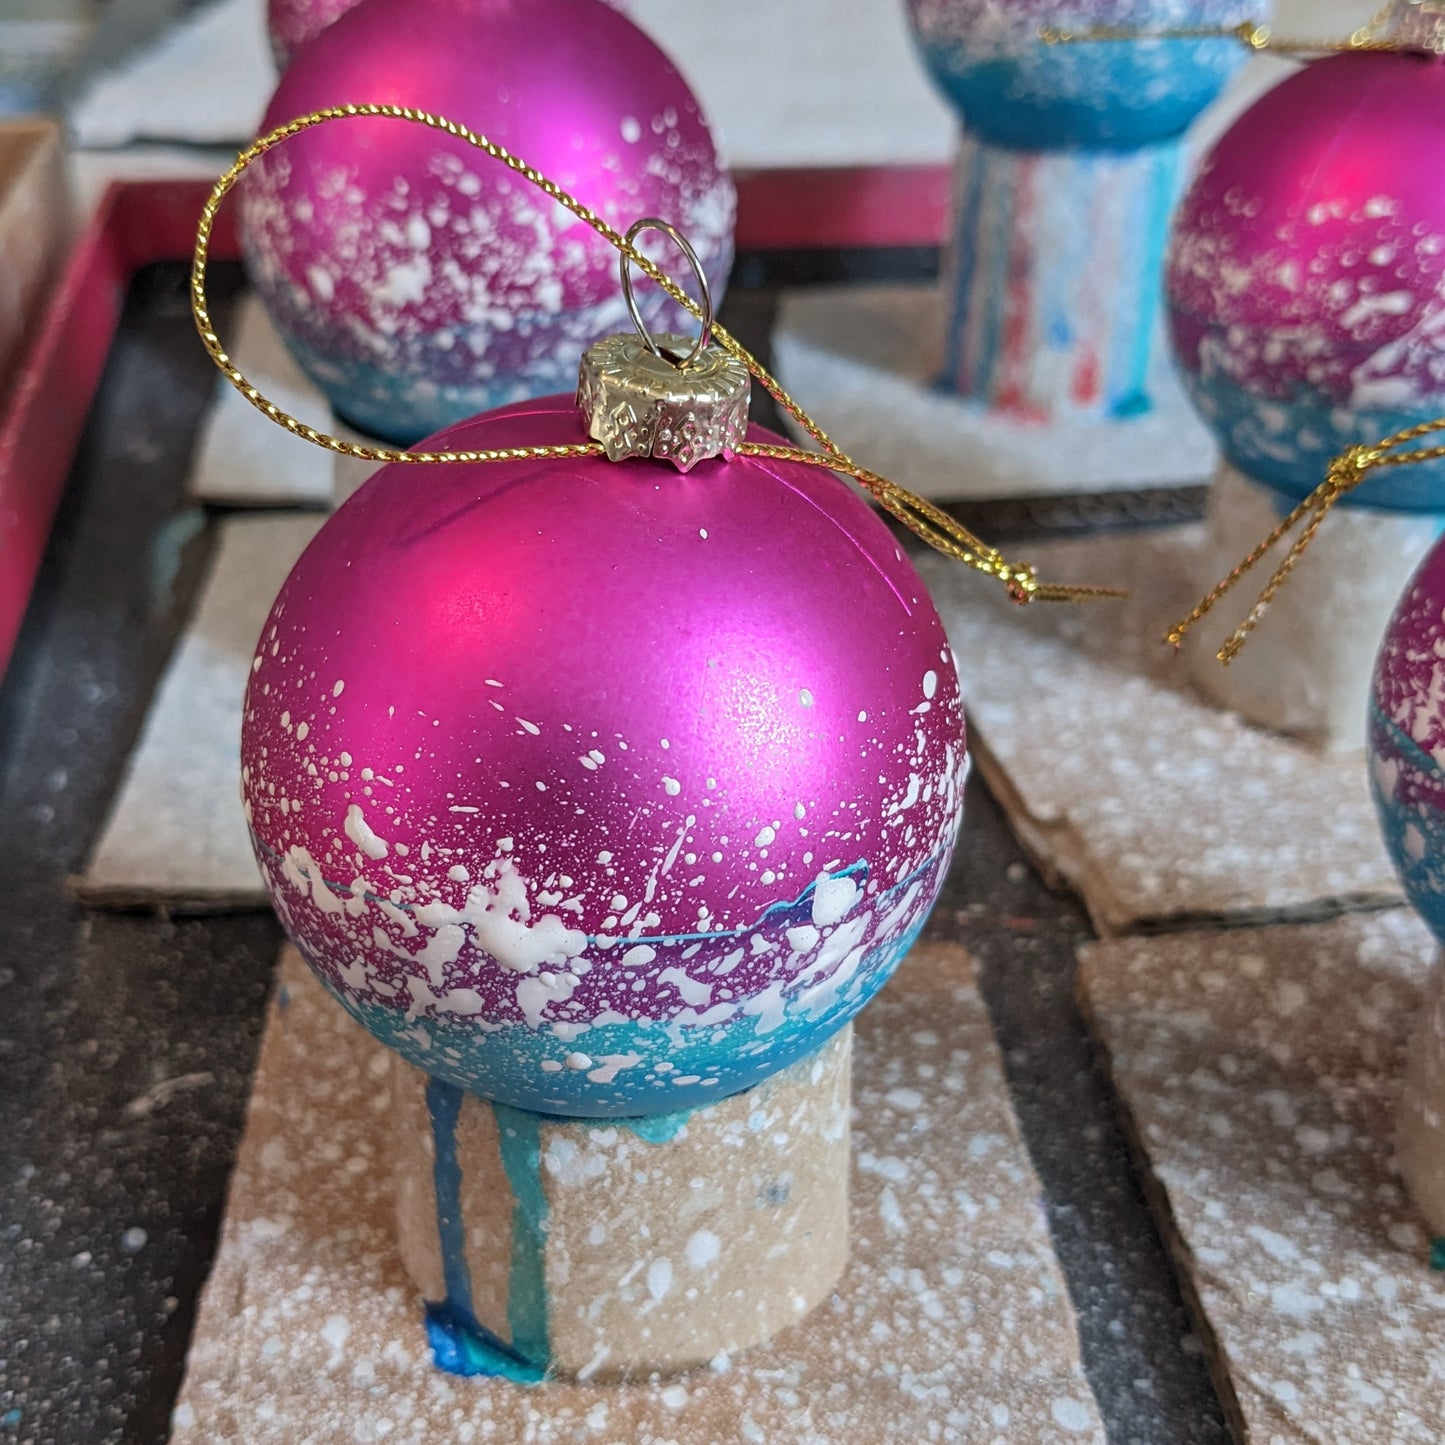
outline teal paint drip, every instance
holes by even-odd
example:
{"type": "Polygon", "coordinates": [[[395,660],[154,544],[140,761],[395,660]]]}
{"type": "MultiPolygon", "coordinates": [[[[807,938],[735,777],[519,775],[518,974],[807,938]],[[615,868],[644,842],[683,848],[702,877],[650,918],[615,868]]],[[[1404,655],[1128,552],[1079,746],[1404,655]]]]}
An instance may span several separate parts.
{"type": "Polygon", "coordinates": [[[434,1139],[434,1181],[438,1231],[446,1300],[426,1303],[426,1331],[436,1367],[459,1376],[492,1375],[523,1383],[536,1383],[544,1377],[546,1368],[519,1354],[476,1319],[473,1306],[472,1287],[465,1249],[465,1230],[461,1198],[462,1171],[457,1151],[456,1130],[465,1091],[456,1086],[431,1077],[425,1091],[434,1139]]]}
{"type": "Polygon", "coordinates": [[[1183,143],[1171,140],[1160,145],[1152,156],[1140,158],[1140,165],[1147,165],[1141,196],[1144,213],[1140,227],[1143,255],[1139,271],[1138,310],[1118,394],[1111,401],[1109,414],[1122,420],[1148,413],[1152,408],[1149,387],[1164,299],[1164,276],[1173,207],[1182,187],[1183,143]]]}
{"type": "Polygon", "coordinates": [[[540,1132],[543,1119],[539,1115],[498,1103],[492,1105],[497,1119],[502,1164],[515,1198],[512,1222],[512,1244],[509,1283],[508,1320],[514,1351],[526,1359],[545,1362],[549,1357],[548,1308],[545,1274],[545,1250],[549,1211],[542,1182],[540,1132]]]}
{"type": "Polygon", "coordinates": [[[459,1087],[430,1077],[426,1087],[426,1100],[434,1137],[434,1180],[438,1231],[447,1303],[455,1310],[471,1316],[473,1312],[472,1287],[465,1249],[465,1234],[461,1200],[462,1173],[457,1152],[456,1131],[464,1093],[459,1087]]]}
{"type": "Polygon", "coordinates": [[[545,1380],[546,1368],[520,1359],[497,1337],[471,1317],[464,1317],[447,1303],[438,1304],[429,1302],[426,1307],[426,1330],[435,1365],[445,1372],[462,1377],[482,1376],[506,1379],[518,1384],[535,1384],[545,1380]]]}
{"type": "Polygon", "coordinates": [[[981,155],[975,155],[973,163],[969,166],[966,185],[959,188],[959,168],[955,167],[955,187],[963,193],[956,204],[953,220],[953,273],[949,280],[952,291],[945,339],[946,347],[943,372],[937,383],[946,391],[962,394],[966,392],[969,369],[967,322],[979,259],[978,216],[983,203],[985,166],[981,155]],[[970,237],[965,227],[974,226],[975,234],[970,237]]]}
{"type": "Polygon", "coordinates": [[[986,273],[981,333],[973,350],[974,360],[967,393],[990,406],[997,404],[1003,340],[1004,317],[1010,293],[1009,281],[1016,206],[1025,181],[1021,171],[1026,159],[995,152],[991,147],[979,146],[978,158],[983,170],[982,184],[987,201],[978,220],[978,242],[986,273]]]}
{"type": "Polygon", "coordinates": [[[619,1118],[612,1121],[605,1120],[591,1121],[601,1125],[611,1123],[627,1129],[645,1142],[656,1145],[671,1142],[686,1126],[689,1121],[703,1105],[696,1105],[689,1108],[665,1114],[619,1118]]]}
{"type": "Polygon", "coordinates": [[[1445,1272],[1445,1236],[1432,1239],[1429,1257],[1429,1266],[1432,1270],[1445,1272]]]}

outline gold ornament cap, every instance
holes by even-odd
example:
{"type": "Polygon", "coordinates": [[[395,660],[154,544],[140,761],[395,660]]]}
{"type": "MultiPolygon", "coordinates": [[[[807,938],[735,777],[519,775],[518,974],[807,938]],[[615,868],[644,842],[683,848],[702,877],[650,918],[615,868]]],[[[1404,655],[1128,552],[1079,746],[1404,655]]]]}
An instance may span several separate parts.
{"type": "Polygon", "coordinates": [[[700,461],[721,455],[730,459],[745,437],[751,382],[747,367],[731,354],[709,343],[714,312],[707,280],[693,248],[672,225],[656,218],[643,218],[630,228],[625,239],[629,246],[645,230],[657,230],[669,236],[682,251],[696,275],[701,291],[703,323],[698,337],[650,333],[641,318],[633,294],[628,259],[624,252],[621,262],[622,288],[637,334],[611,336],[590,346],[581,359],[577,398],[592,439],[601,443],[610,461],[642,456],[668,460],[684,473],[700,461]]]}
{"type": "Polygon", "coordinates": [[[1445,0],[1393,0],[1393,4],[1387,12],[1383,28],[1385,37],[1402,47],[1445,56],[1445,0]]]}

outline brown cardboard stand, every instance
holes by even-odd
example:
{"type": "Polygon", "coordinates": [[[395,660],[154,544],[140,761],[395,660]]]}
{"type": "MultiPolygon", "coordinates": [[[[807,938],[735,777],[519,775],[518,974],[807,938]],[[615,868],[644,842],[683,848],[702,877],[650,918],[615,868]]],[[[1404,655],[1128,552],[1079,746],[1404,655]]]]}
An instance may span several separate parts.
{"type": "MultiPolygon", "coordinates": [[[[546,1238],[539,1248],[547,1302],[547,1342],[552,1373],[587,1380],[634,1378],[691,1368],[764,1342],[831,1294],[847,1262],[851,1029],[846,1029],[815,1054],[740,1094],[694,1110],[676,1131],[653,1137],[624,1123],[543,1118],[537,1127],[537,1179],[546,1208],[546,1238]]],[[[468,1094],[462,1098],[454,1134],[471,1308],[483,1327],[515,1349],[519,1345],[509,1317],[519,1202],[503,1160],[502,1139],[515,1115],[468,1094]]],[[[439,1236],[434,1144],[425,1073],[393,1056],[390,1068],[394,1111],[393,1159],[399,1250],[422,1300],[446,1298],[445,1267],[439,1236]]]]}
{"type": "MultiPolygon", "coordinates": [[[[175,1445],[419,1442],[624,1442],[628,1445],[851,1445],[855,1442],[1102,1442],[1105,1434],[1081,1367],[1071,1307],[1037,1202],[1040,1187],[1016,1130],[995,1045],[967,954],[955,945],[920,945],[855,1024],[851,1259],[835,1293],[768,1343],[687,1374],[620,1383],[556,1380],[529,1387],[494,1378],[456,1378],[432,1366],[419,1299],[398,1249],[390,1161],[398,1125],[388,1052],[356,1027],[289,952],[269,1017],[217,1257],[200,1308],[172,1435],[175,1445]]],[[[720,1155],[699,1178],[725,1180],[730,1163],[720,1155]]],[[[644,1260],[648,1241],[637,1238],[625,1268],[644,1260]]],[[[673,1289],[686,1270],[673,1261],[673,1289]]]]}
{"type": "MultiPolygon", "coordinates": [[[[1282,557],[1288,541],[1239,584],[1236,592],[1199,626],[1186,644],[1190,675],[1202,695],[1250,723],[1284,732],[1320,749],[1357,754],[1363,749],[1370,683],[1375,657],[1396,601],[1414,569],[1440,535],[1440,516],[1381,512],[1355,506],[1339,506],[1327,518],[1311,545],[1307,562],[1295,569],[1241,653],[1225,668],[1214,656],[1282,557]]],[[[1290,504],[1225,463],[1209,491],[1207,530],[1194,583],[1202,597],[1279,524],[1290,504]]]]}

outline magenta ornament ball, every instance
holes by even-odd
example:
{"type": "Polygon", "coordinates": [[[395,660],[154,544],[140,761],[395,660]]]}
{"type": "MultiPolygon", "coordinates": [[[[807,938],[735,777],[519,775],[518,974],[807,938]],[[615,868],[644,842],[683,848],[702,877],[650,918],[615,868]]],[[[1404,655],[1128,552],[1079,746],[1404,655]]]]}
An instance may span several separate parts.
{"type": "MultiPolygon", "coordinates": [[[[258,858],[282,922],[323,983],[371,1032],[431,1074],[512,1106],[579,1117],[676,1112],[743,1089],[819,1047],[879,989],[918,933],[945,877],[961,813],[966,763],[964,721],[954,662],[938,616],[912,564],[871,509],[828,472],[798,463],[742,457],[702,462],[685,476],[657,461],[564,460],[384,467],[323,527],[278,594],[255,655],[245,707],[242,790],[258,858]]],[[[567,443],[584,437],[571,399],[553,396],[469,420],[427,443],[452,449],[567,443]]]]}
{"type": "Polygon", "coordinates": [[[1441,942],[1445,944],[1445,545],[1437,543],[1406,586],[1385,634],[1374,672],[1367,735],[1371,784],[1387,846],[1408,897],[1441,942]]]}
{"type": "MultiPolygon", "coordinates": [[[[520,176],[463,142],[401,119],[368,118],[333,121],[287,140],[252,165],[238,186],[241,236],[251,278],[286,344],[346,421],[361,431],[403,445],[485,409],[573,386],[579,353],[597,337],[629,327],[618,279],[618,253],[607,241],[520,176]]],[[[269,104],[263,130],[333,105],[382,103],[417,108],[463,123],[521,157],[622,232],[643,215],[668,219],[691,240],[719,300],[731,261],[735,193],[694,96],[677,69],[636,25],[602,0],[363,0],[296,53],[269,104]]],[[[656,330],[678,324],[677,307],[649,283],[638,288],[645,320],[656,330]]],[[[686,282],[686,266],[662,237],[650,236],[646,249],[686,282]]]]}
{"type": "MultiPolygon", "coordinates": [[[[1445,154],[1445,62],[1416,54],[1346,54],[1314,62],[1286,79],[1248,109],[1210,151],[1176,218],[1167,271],[1168,302],[1175,350],[1194,399],[1236,467],[1293,500],[1322,482],[1329,459],[1354,444],[1368,444],[1445,412],[1445,170],[1426,159],[1445,154]]],[[[1445,469],[1439,463],[1385,471],[1344,498],[1347,505],[1445,512],[1445,469]]]]}
{"type": "MultiPolygon", "coordinates": [[[[357,4],[359,0],[267,0],[267,28],[272,50],[279,66],[283,69],[295,52],[357,4]]],[[[626,12],[628,0],[602,0],[616,9],[626,12]]]]}
{"type": "Polygon", "coordinates": [[[266,11],[267,32],[278,66],[284,68],[297,50],[355,6],[358,0],[268,0],[266,11]]]}

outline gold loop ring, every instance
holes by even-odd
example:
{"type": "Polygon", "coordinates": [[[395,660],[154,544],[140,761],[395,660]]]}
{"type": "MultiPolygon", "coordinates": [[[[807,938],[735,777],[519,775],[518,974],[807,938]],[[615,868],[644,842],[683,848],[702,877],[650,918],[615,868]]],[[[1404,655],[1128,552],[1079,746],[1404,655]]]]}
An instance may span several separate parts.
{"type": "Polygon", "coordinates": [[[691,350],[681,360],[663,353],[642,318],[634,294],[631,276],[631,257],[627,251],[620,252],[619,267],[623,294],[632,320],[639,334],[653,354],[685,370],[694,363],[708,344],[713,328],[714,312],[709,283],[695,250],[683,234],[669,222],[657,217],[646,217],[638,220],[630,227],[624,238],[628,247],[632,247],[639,235],[646,231],[656,231],[668,236],[680,250],[690,265],[699,283],[701,302],[701,330],[691,350]]]}

